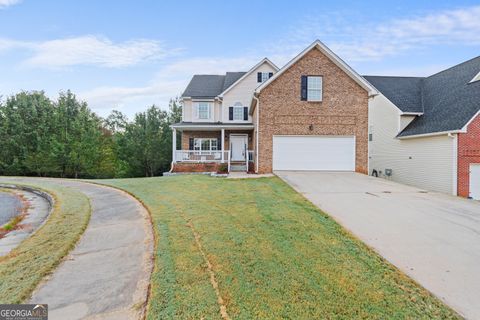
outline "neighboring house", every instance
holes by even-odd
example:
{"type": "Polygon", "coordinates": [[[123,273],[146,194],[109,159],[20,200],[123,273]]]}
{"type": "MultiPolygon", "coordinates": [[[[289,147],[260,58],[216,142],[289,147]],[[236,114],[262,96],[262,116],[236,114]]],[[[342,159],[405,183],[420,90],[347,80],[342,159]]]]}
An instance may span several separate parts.
{"type": "Polygon", "coordinates": [[[260,173],[268,173],[274,170],[338,170],[368,173],[368,98],[378,93],[374,87],[352,69],[321,42],[317,40],[279,70],[266,58],[246,73],[228,73],[224,75],[195,75],[182,95],[183,113],[182,122],[172,125],[175,149],[177,132],[181,132],[182,150],[174,150],[173,155],[172,171],[216,171],[221,163],[227,163],[230,170],[248,170],[260,173]]]}
{"type": "Polygon", "coordinates": [[[369,109],[369,137],[370,172],[403,183],[427,189],[480,200],[480,56],[428,77],[398,77],[364,76],[381,94],[371,99],[369,109]]]}

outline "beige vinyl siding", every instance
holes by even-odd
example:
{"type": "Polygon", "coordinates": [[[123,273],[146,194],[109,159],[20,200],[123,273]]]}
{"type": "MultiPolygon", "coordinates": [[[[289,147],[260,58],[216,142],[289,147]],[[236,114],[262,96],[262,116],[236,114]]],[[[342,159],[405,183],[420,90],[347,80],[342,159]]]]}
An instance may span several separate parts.
{"type": "Polygon", "coordinates": [[[196,119],[194,115],[194,108],[200,100],[184,99],[182,103],[182,121],[187,122],[216,122],[221,121],[221,104],[217,101],[208,101],[213,109],[212,111],[212,116],[209,120],[196,119]]]}
{"type": "Polygon", "coordinates": [[[187,122],[192,122],[192,101],[189,99],[183,99],[182,106],[182,121],[187,122]]]}
{"type": "MultiPolygon", "coordinates": [[[[223,96],[223,122],[233,122],[229,120],[228,108],[235,105],[235,103],[239,103],[244,106],[250,106],[253,95],[254,90],[262,83],[257,83],[257,72],[270,72],[275,73],[275,71],[270,64],[265,62],[252,72],[233,87],[223,96]]],[[[252,122],[252,118],[250,115],[248,122],[252,122]]]]}
{"type": "Polygon", "coordinates": [[[407,115],[403,115],[401,116],[400,117],[400,123],[399,132],[401,131],[409,125],[416,117],[417,116],[407,115]]]}
{"type": "Polygon", "coordinates": [[[369,144],[369,153],[370,162],[369,167],[370,175],[373,169],[380,170],[384,173],[386,168],[394,170],[391,180],[425,189],[451,194],[455,193],[454,184],[454,158],[455,139],[446,135],[407,139],[399,139],[395,138],[401,127],[405,125],[408,118],[401,120],[400,112],[390,101],[381,94],[370,100],[369,106],[369,125],[373,140],[369,144]]]}

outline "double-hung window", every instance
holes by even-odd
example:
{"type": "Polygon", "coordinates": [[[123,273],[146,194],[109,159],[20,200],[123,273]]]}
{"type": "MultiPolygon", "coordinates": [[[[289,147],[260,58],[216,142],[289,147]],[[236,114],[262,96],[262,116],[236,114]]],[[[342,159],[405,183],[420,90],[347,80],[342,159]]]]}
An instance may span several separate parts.
{"type": "Polygon", "coordinates": [[[233,120],[239,121],[244,120],[244,107],[242,106],[234,106],[233,109],[233,120]]]}
{"type": "Polygon", "coordinates": [[[210,104],[207,102],[199,102],[197,106],[198,110],[198,119],[204,119],[202,120],[209,119],[210,119],[210,104]]]}
{"type": "Polygon", "coordinates": [[[321,102],[323,94],[322,85],[323,80],[322,76],[302,76],[301,83],[301,100],[306,101],[321,102]]]}
{"type": "Polygon", "coordinates": [[[322,77],[318,76],[308,76],[307,85],[307,97],[308,101],[322,101],[322,77]]]}

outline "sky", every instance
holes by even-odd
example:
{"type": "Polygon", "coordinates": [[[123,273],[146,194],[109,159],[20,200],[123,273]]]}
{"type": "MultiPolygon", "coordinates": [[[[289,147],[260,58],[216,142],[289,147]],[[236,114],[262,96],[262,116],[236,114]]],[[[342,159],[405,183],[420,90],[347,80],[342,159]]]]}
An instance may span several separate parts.
{"type": "Polygon", "coordinates": [[[180,95],[194,74],[222,74],[228,71],[247,71],[265,56],[281,67],[316,39],[321,40],[360,74],[371,75],[427,76],[480,55],[480,1],[412,1],[408,0],[378,1],[268,1],[264,0],[222,1],[79,0],[0,0],[0,95],[3,99],[22,90],[42,90],[54,100],[62,90],[71,90],[101,116],[107,116],[113,109],[118,110],[130,117],[154,104],[163,109],[167,108],[169,99],[180,95]]]}

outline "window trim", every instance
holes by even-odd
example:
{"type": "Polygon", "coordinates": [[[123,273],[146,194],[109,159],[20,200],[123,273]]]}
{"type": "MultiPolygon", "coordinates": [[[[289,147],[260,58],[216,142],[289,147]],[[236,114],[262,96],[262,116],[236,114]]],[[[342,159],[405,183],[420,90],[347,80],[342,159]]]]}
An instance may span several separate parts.
{"type": "Polygon", "coordinates": [[[322,102],[323,100],[323,76],[319,75],[307,75],[307,100],[305,101],[312,102],[322,102]],[[310,83],[312,82],[308,81],[312,78],[318,78],[320,82],[320,84],[319,88],[315,89],[310,88],[310,83]],[[311,91],[318,91],[319,93],[319,98],[317,99],[311,99],[309,93],[311,91]]]}
{"type": "Polygon", "coordinates": [[[216,138],[194,138],[193,146],[193,150],[196,151],[218,151],[218,139],[216,138]],[[209,141],[209,149],[202,149],[203,143],[203,142],[207,142],[205,141],[209,141]],[[213,145],[212,143],[214,141],[215,147],[213,150],[213,145]],[[198,141],[198,145],[197,144],[198,141]]]}
{"type": "MultiPolygon", "coordinates": [[[[199,102],[195,102],[194,109],[194,119],[201,121],[207,121],[212,119],[212,103],[207,101],[197,101],[199,102]],[[207,115],[207,117],[205,118],[201,117],[201,113],[200,108],[206,106],[207,106],[207,111],[206,109],[207,115]]],[[[206,111],[202,111],[203,114],[206,111]]]]}
{"type": "Polygon", "coordinates": [[[258,71],[257,74],[257,83],[263,83],[270,79],[270,75],[271,73],[273,77],[273,72],[266,72],[258,71]],[[259,77],[260,75],[260,79],[259,77]],[[261,81],[258,81],[259,80],[261,81]]]}
{"type": "Polygon", "coordinates": [[[234,105],[233,108],[233,117],[232,121],[244,121],[244,106],[234,105]],[[239,119],[236,119],[236,109],[239,113],[240,117],[239,119]],[[238,111],[239,108],[242,111],[238,111]]]}

